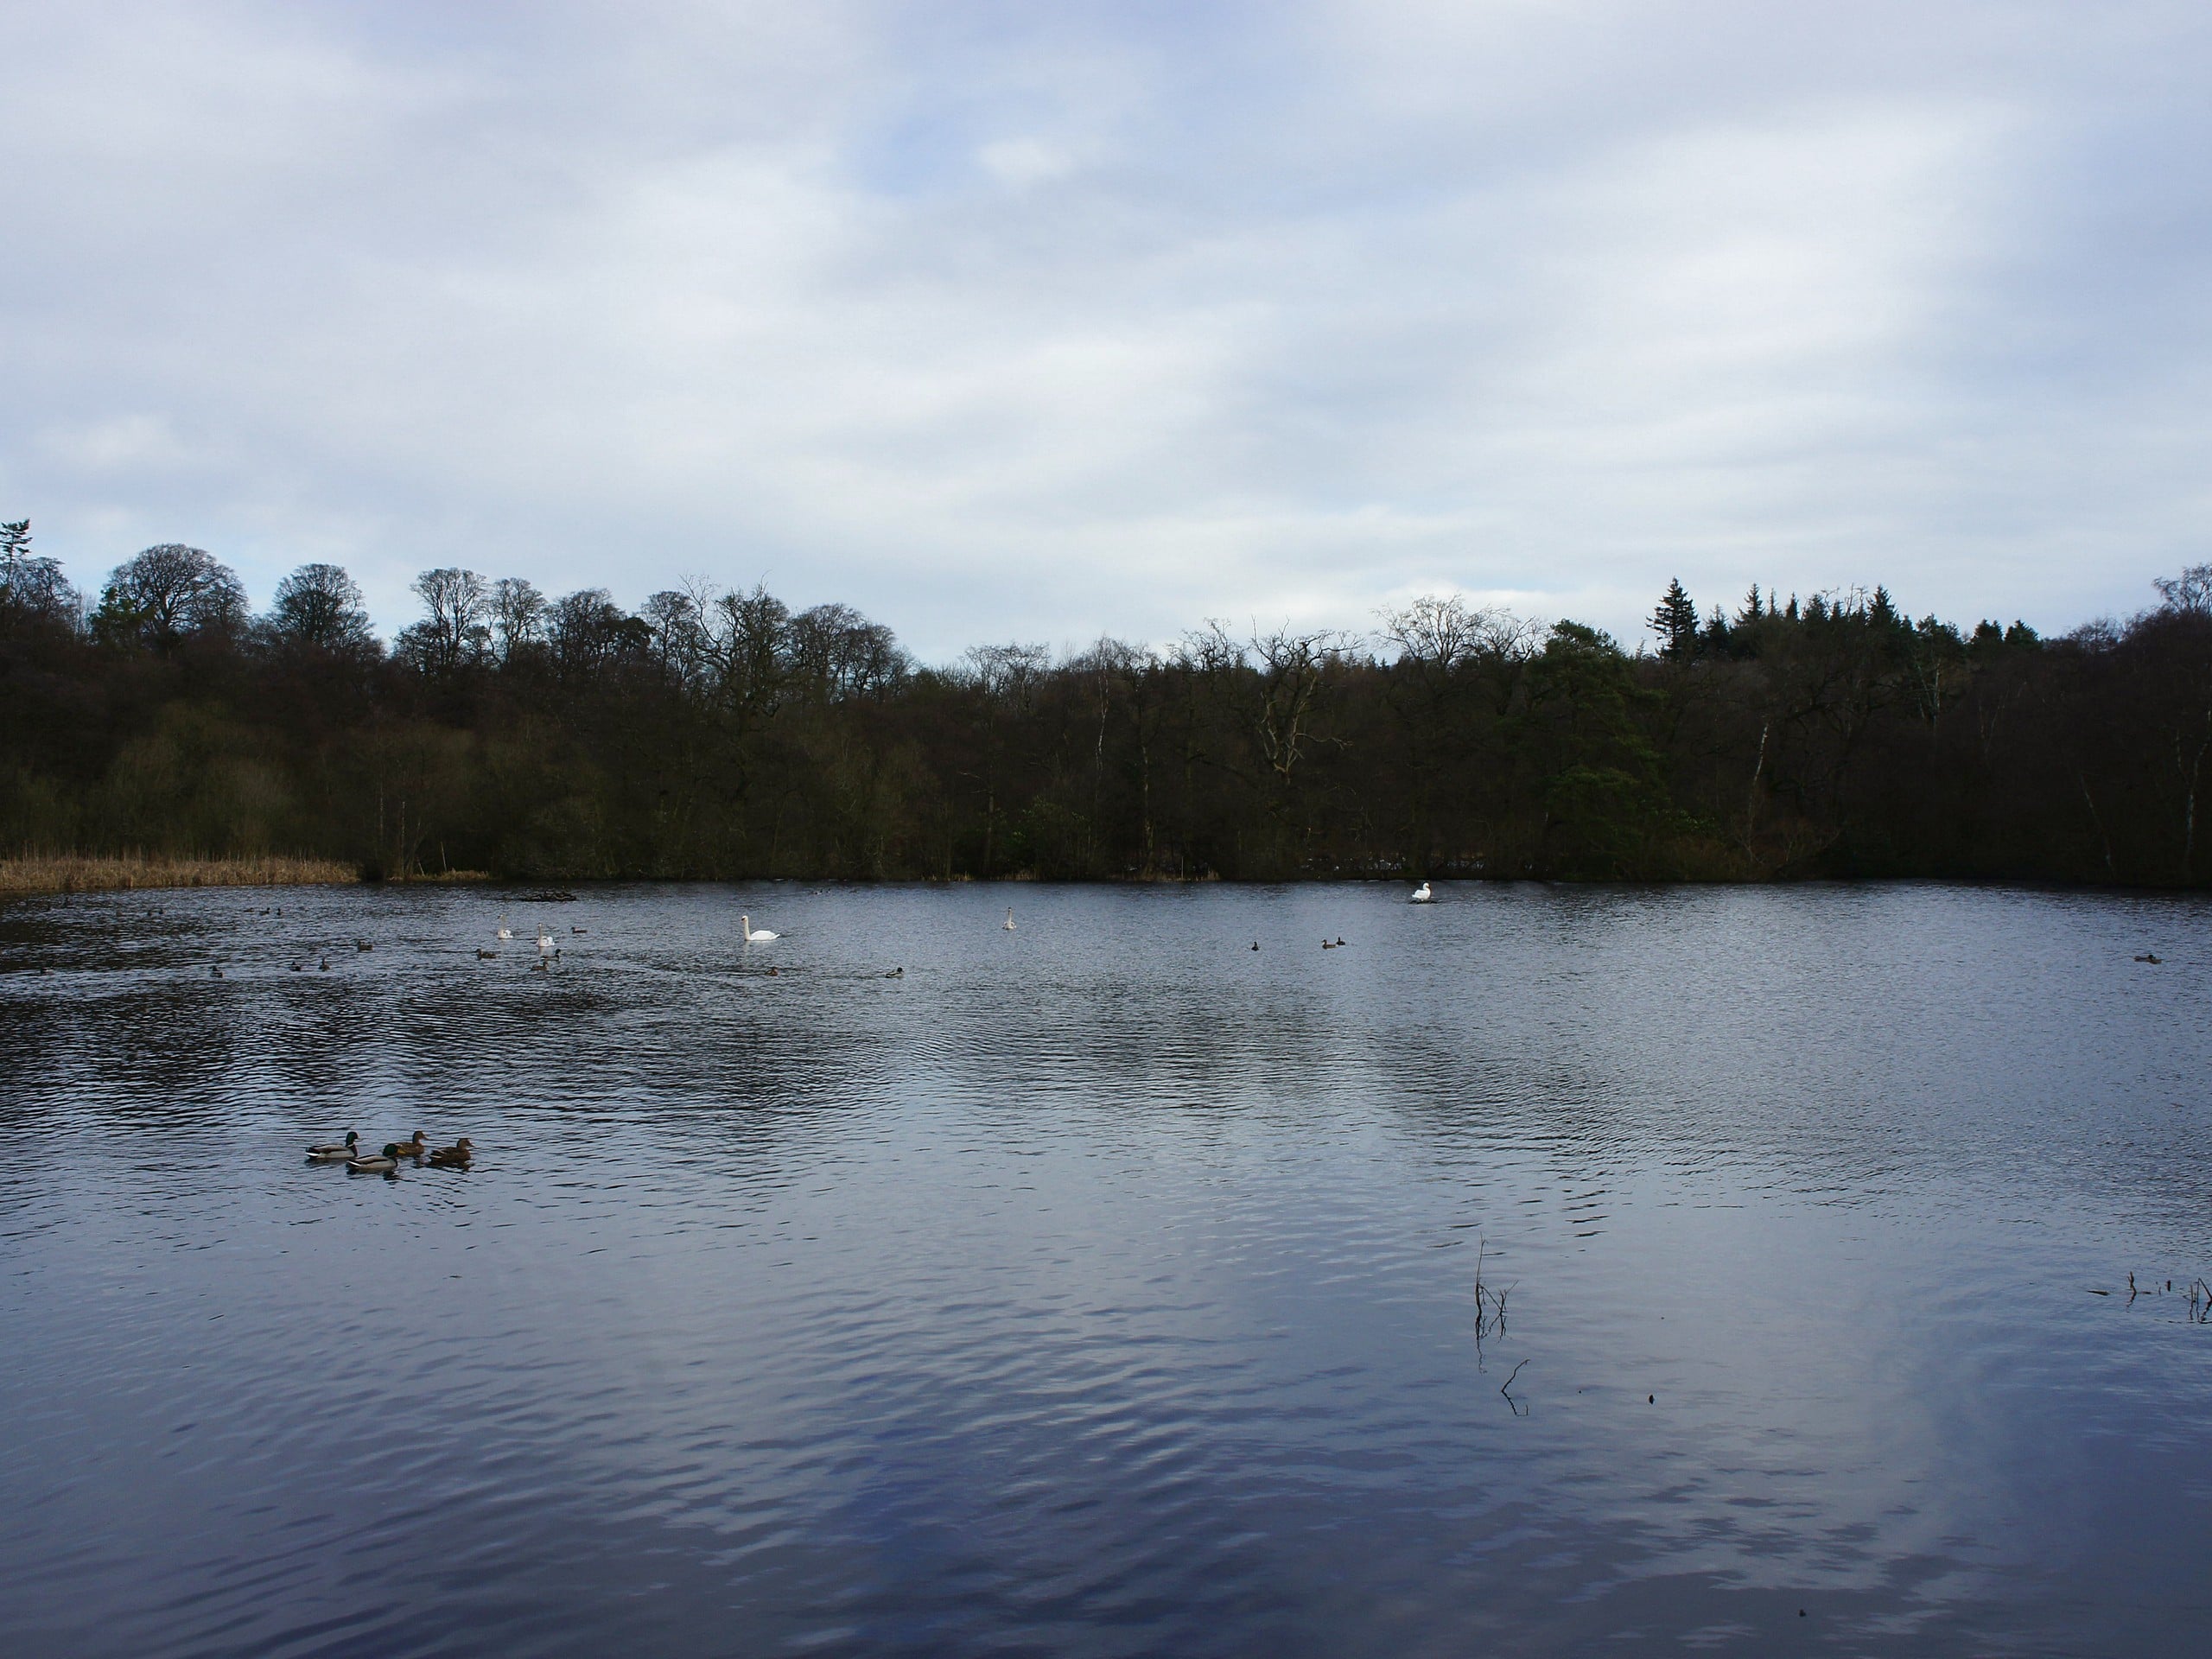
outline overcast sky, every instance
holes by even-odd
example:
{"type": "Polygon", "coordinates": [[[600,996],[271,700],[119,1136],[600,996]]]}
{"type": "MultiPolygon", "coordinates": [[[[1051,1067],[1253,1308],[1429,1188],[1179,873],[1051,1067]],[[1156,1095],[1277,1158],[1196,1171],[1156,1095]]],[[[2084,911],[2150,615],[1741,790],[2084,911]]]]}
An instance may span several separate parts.
{"type": "Polygon", "coordinates": [[[1886,582],[1914,613],[2024,618],[2049,630],[2144,604],[2152,576],[2212,555],[2212,7],[2205,4],[1357,0],[1355,3],[1163,4],[63,4],[0,0],[0,517],[23,518],[83,586],[149,542],[189,541],[237,567],[257,605],[298,562],[346,564],[387,630],[412,619],[411,575],[448,563],[637,601],[689,575],[858,606],[933,659],[985,640],[1166,639],[1208,616],[1366,627],[1379,607],[1442,590],[1596,621],[1631,639],[1668,577],[1732,604],[1751,581],[1802,592],[1886,582]]]}

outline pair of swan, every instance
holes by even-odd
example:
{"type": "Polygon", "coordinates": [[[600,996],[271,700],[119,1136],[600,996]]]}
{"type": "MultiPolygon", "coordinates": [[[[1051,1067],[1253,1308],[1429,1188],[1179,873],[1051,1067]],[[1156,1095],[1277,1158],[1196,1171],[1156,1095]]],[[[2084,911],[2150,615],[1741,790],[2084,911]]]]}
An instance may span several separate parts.
{"type": "MultiPolygon", "coordinates": [[[[541,955],[556,954],[556,946],[547,927],[541,923],[536,937],[536,944],[541,955]]],[[[495,935],[499,941],[512,941],[516,936],[509,925],[506,913],[503,912],[495,935]]],[[[496,957],[497,951],[488,952],[480,950],[478,953],[480,959],[490,959],[496,957]]],[[[360,948],[366,950],[369,946],[364,944],[360,948]]],[[[582,929],[572,930],[581,932],[582,929]]]]}
{"type": "MultiPolygon", "coordinates": [[[[555,952],[557,948],[549,929],[542,923],[536,936],[536,944],[541,954],[555,952]]],[[[503,914],[501,924],[497,931],[497,938],[503,941],[511,941],[514,936],[503,914]]],[[[572,926],[571,932],[580,934],[586,931],[582,928],[572,926]]]]}

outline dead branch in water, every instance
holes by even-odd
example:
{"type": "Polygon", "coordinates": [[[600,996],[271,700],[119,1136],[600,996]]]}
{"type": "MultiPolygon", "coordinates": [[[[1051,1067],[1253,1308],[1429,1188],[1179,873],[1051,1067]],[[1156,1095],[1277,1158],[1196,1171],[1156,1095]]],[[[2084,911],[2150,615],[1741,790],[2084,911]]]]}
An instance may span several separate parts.
{"type": "Polygon", "coordinates": [[[1525,1358],[1515,1367],[1513,1371],[1501,1386],[1499,1392],[1504,1396],[1516,1416],[1525,1414],[1527,1408],[1524,1403],[1516,1399],[1510,1392],[1511,1383],[1529,1362],[1525,1358]]]}

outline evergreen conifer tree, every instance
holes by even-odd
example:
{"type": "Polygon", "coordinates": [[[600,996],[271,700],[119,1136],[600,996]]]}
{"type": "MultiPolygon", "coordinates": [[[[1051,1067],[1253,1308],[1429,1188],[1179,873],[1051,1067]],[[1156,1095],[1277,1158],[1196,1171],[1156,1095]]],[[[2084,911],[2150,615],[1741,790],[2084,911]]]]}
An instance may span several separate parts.
{"type": "Polygon", "coordinates": [[[1694,605],[1678,579],[1673,579],[1646,626],[1660,638],[1659,655],[1673,660],[1687,661],[1696,654],[1699,619],[1694,605]]]}

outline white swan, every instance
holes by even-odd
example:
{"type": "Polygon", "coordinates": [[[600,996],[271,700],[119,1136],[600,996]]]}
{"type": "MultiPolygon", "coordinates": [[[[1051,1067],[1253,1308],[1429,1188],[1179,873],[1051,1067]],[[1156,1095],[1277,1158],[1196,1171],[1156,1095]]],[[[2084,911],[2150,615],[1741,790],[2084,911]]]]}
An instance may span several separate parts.
{"type": "Polygon", "coordinates": [[[1411,894],[1409,903],[1430,903],[1435,901],[1429,881],[1426,880],[1411,894]]]}
{"type": "Polygon", "coordinates": [[[513,936],[512,928],[507,925],[506,914],[503,912],[496,936],[502,940],[511,940],[513,936]]]}
{"type": "Polygon", "coordinates": [[[556,950],[555,943],[549,932],[541,925],[536,942],[537,946],[542,956],[552,953],[556,950]]]}
{"type": "Polygon", "coordinates": [[[751,929],[749,915],[741,913],[741,929],[743,938],[748,943],[765,943],[777,940],[780,936],[772,931],[751,929]]]}
{"type": "Polygon", "coordinates": [[[1003,931],[1015,931],[1015,924],[1012,908],[1008,906],[1005,920],[1002,925],[1003,931]]]}

